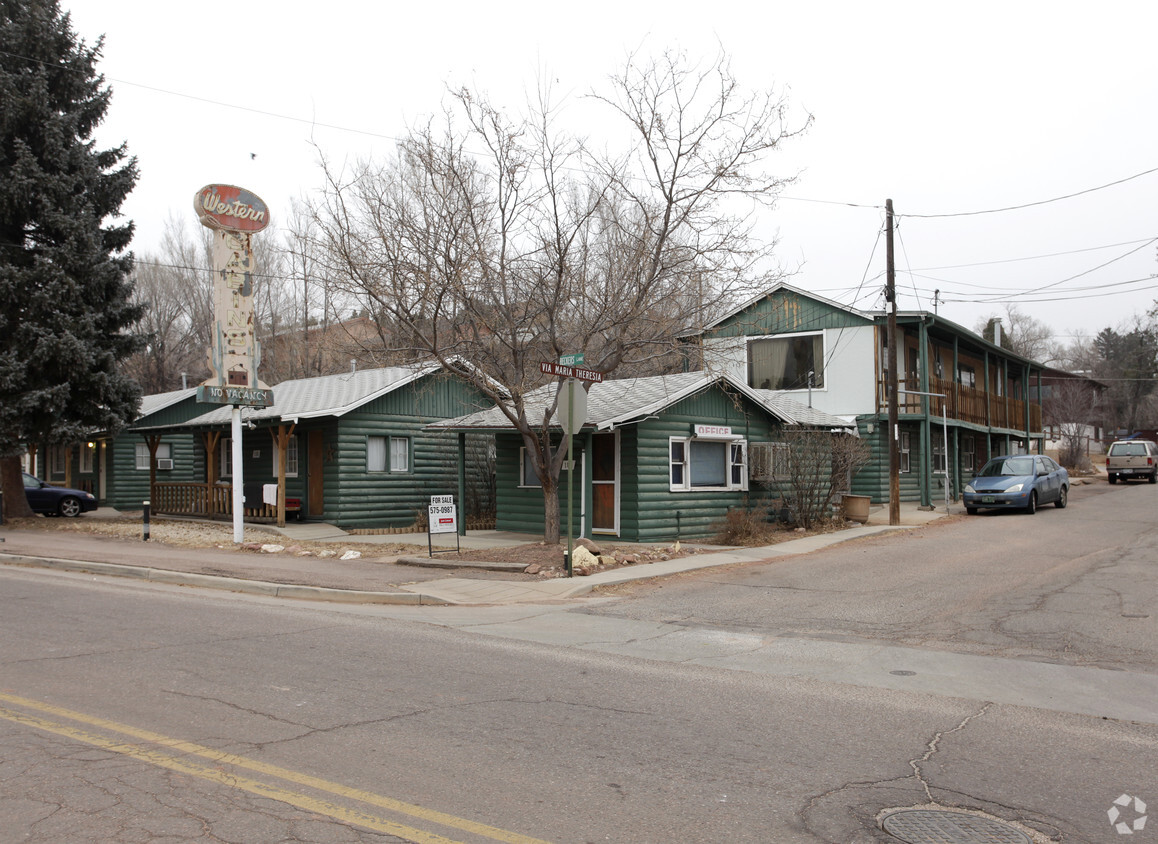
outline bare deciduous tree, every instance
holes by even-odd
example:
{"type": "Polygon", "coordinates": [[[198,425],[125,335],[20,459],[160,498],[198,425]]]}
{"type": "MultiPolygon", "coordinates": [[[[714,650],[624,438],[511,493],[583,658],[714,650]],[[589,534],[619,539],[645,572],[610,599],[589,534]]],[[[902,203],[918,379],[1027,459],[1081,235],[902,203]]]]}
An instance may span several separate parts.
{"type": "Polygon", "coordinates": [[[786,504],[793,521],[807,530],[829,517],[835,495],[849,488],[853,477],[869,461],[871,454],[868,443],[856,436],[809,428],[785,428],[774,447],[770,464],[762,469],[756,479],[787,499],[786,504]]]}
{"type": "Polygon", "coordinates": [[[770,279],[758,275],[772,248],[753,237],[750,202],[771,203],[786,181],[763,172],[763,158],[799,131],[787,127],[786,102],[776,94],[748,95],[741,90],[722,56],[705,69],[691,68],[684,57],[672,53],[648,64],[631,59],[606,92],[584,102],[608,108],[634,134],[633,148],[621,155],[597,154],[584,142],[559,130],[549,90],[542,91],[530,117],[514,118],[469,90],[456,92],[444,117],[416,129],[386,164],[363,163],[351,174],[327,168],[328,190],[314,217],[329,259],[329,277],[346,279],[334,293],[367,309],[382,327],[385,343],[399,355],[471,363],[463,375],[498,405],[522,438],[546,499],[545,535],[553,542],[559,537],[558,478],[566,453],[552,445],[553,405],[535,418],[529,417],[524,397],[547,381],[539,366],[568,353],[584,353],[586,366],[609,374],[644,374],[675,353],[681,331],[699,326],[722,305],[766,287],[770,279]]]}
{"type": "Polygon", "coordinates": [[[1007,305],[1003,317],[992,316],[982,320],[976,326],[975,330],[990,342],[994,342],[996,334],[994,323],[1001,322],[1001,346],[1023,357],[1042,363],[1054,363],[1064,354],[1064,347],[1053,340],[1053,332],[1046,324],[1019,309],[1014,305],[1007,305]]]}
{"type": "Polygon", "coordinates": [[[146,394],[163,392],[180,388],[184,373],[190,383],[198,383],[207,376],[206,351],[208,347],[212,320],[212,298],[208,268],[208,244],[191,238],[178,219],[170,219],[166,224],[160,254],[145,255],[137,262],[134,272],[134,299],[144,307],[143,317],[134,328],[147,337],[147,346],[124,362],[124,371],[136,380],[146,394]]]}
{"type": "Polygon", "coordinates": [[[1057,460],[1069,470],[1085,470],[1091,466],[1088,454],[1090,440],[1100,419],[1101,407],[1099,392],[1095,384],[1084,378],[1060,380],[1053,385],[1051,394],[1044,404],[1046,423],[1058,429],[1060,443],[1057,460]]]}

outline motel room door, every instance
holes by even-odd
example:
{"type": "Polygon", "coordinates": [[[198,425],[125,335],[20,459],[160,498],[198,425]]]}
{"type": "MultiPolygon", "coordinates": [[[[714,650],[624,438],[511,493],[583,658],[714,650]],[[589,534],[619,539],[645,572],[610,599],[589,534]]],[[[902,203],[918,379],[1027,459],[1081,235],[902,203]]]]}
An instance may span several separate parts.
{"type": "Polygon", "coordinates": [[[324,515],[324,430],[313,430],[308,432],[308,440],[307,444],[308,458],[307,516],[312,517],[320,517],[324,515]]]}
{"type": "Polygon", "coordinates": [[[592,436],[592,533],[619,534],[619,435],[617,431],[607,433],[597,433],[592,436]]]}

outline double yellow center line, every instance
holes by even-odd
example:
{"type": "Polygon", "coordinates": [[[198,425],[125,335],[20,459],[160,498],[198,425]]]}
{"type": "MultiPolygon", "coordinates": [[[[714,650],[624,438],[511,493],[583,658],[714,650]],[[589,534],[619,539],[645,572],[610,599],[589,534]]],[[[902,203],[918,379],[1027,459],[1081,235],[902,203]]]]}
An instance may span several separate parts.
{"type": "Polygon", "coordinates": [[[217,766],[225,765],[372,806],[425,823],[508,844],[548,844],[543,841],[355,788],[349,787],[288,769],[34,700],[0,692],[0,717],[5,720],[68,738],[149,764],[278,801],[341,822],[392,835],[419,844],[460,844],[455,839],[345,806],[301,792],[199,763],[195,759],[203,759],[217,766]],[[135,742],[123,741],[54,719],[61,719],[127,737],[135,742]]]}

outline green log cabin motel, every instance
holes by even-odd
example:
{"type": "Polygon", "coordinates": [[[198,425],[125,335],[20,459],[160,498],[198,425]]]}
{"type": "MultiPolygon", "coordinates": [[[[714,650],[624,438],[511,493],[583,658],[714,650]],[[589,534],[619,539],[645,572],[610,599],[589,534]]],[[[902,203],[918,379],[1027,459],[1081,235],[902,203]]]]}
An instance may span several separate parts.
{"type": "MultiPolygon", "coordinates": [[[[588,394],[586,419],[574,437],[575,481],[572,535],[632,542],[655,542],[707,537],[730,508],[759,504],[769,493],[750,487],[749,461],[762,450],[770,449],[784,426],[798,425],[842,432],[851,424],[769,391],[752,388],[728,376],[694,372],[673,375],[617,380],[593,384],[588,394]]],[[[545,503],[541,488],[526,458],[522,439],[496,407],[470,415],[429,424],[432,430],[494,434],[495,438],[497,529],[542,535],[545,503]]],[[[527,416],[535,418],[554,400],[557,384],[551,383],[527,396],[527,416]]],[[[566,533],[567,469],[560,476],[561,527],[566,533]]],[[[555,443],[565,448],[563,432],[558,428],[555,443]]]]}
{"type": "MultiPolygon", "coordinates": [[[[425,427],[435,420],[460,416],[492,403],[464,379],[433,364],[410,367],[389,367],[284,382],[273,388],[274,405],[243,409],[243,445],[246,518],[285,519],[265,497],[284,467],[284,496],[298,509],[289,511],[289,517],[328,522],[347,530],[409,529],[425,513],[431,495],[460,495],[460,481],[483,471],[489,449],[490,435],[457,438],[425,427]],[[460,475],[458,453],[469,455],[460,475]]],[[[195,402],[195,388],[144,398],[139,418],[116,437],[94,438],[92,474],[79,473],[76,479],[89,484],[103,505],[137,511],[148,498],[155,513],[225,518],[231,514],[232,450],[230,440],[230,407],[195,402]]],[[[474,489],[470,506],[479,505],[474,489]]]]}

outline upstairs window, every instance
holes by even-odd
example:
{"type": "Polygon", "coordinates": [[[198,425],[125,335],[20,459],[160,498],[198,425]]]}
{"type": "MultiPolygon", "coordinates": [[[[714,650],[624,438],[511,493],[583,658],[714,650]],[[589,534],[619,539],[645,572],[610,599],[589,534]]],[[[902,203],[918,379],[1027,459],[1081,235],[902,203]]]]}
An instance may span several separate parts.
{"type": "Polygon", "coordinates": [[[750,341],[748,348],[748,378],[750,386],[760,389],[783,390],[805,390],[811,387],[820,389],[824,387],[824,361],[823,334],[814,334],[767,338],[750,341]]]}

